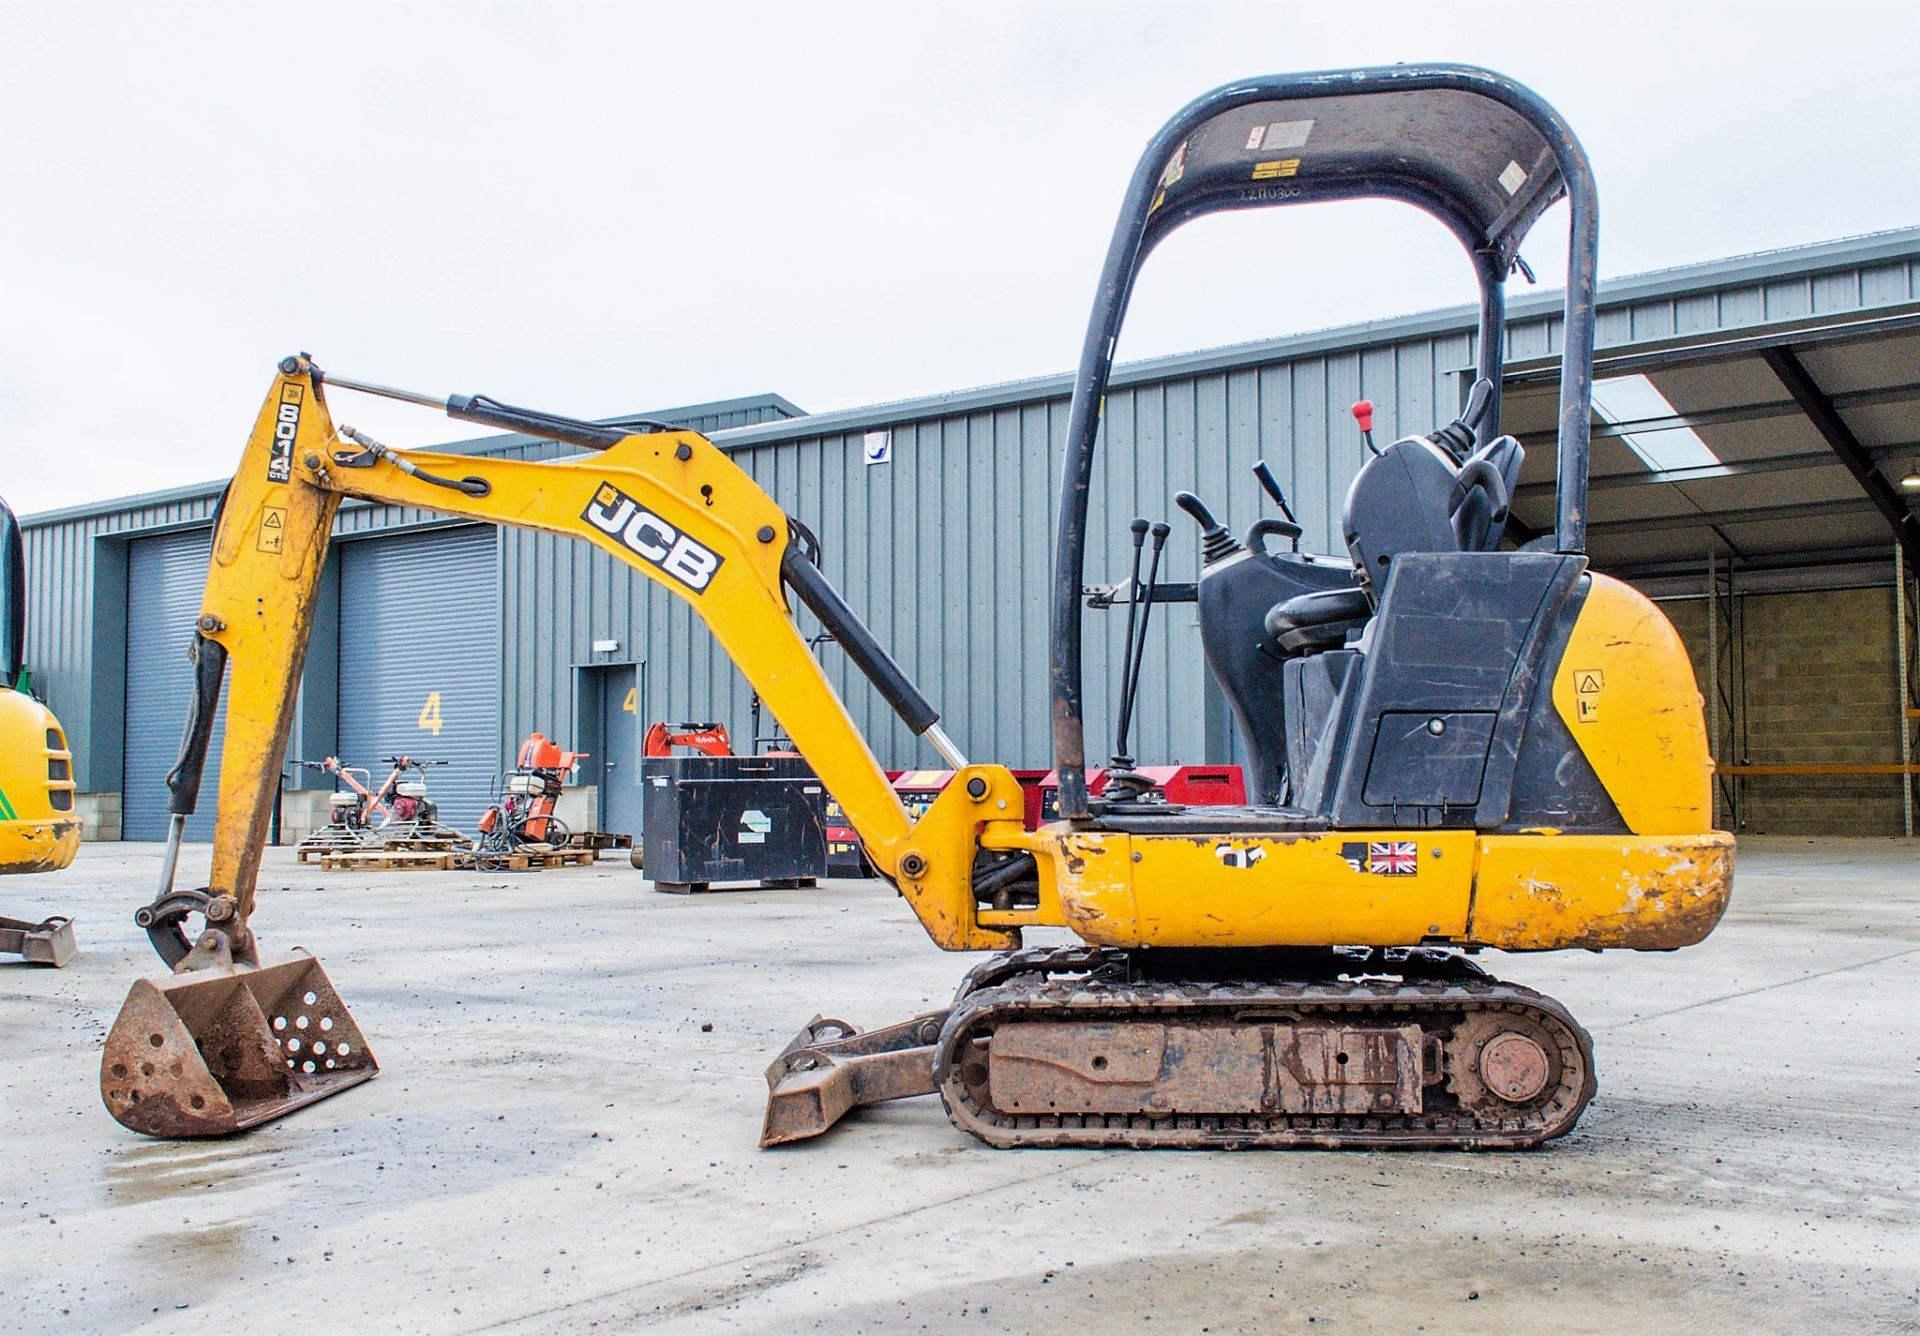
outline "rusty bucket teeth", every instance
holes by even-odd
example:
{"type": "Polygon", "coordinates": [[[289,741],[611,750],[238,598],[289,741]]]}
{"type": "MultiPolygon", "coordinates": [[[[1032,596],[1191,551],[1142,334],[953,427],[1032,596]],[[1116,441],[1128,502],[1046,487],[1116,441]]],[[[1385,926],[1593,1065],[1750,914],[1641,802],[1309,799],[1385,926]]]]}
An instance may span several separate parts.
{"type": "Polygon", "coordinates": [[[766,1071],[769,1095],[760,1144],[769,1147],[821,1135],[857,1106],[932,1093],[936,1087],[933,1075],[934,1047],[948,1013],[939,1010],[890,1026],[868,1031],[816,1015],[783,1050],[766,1071]]]}
{"type": "Polygon", "coordinates": [[[358,1028],[315,958],[298,953],[252,968],[222,964],[134,984],[106,1040],[101,1069],[101,1096],[116,1120],[133,1131],[162,1138],[218,1137],[265,1123],[372,1078],[379,1069],[358,1028]]]}

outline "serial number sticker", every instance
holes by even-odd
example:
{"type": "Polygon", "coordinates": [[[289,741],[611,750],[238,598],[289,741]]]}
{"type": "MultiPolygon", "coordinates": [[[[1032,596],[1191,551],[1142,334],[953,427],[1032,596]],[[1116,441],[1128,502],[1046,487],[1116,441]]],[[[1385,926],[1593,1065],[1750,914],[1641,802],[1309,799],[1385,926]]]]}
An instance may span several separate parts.
{"type": "Polygon", "coordinates": [[[1302,148],[1306,145],[1314,124],[1312,119],[1270,123],[1253,126],[1250,130],[1244,148],[1248,151],[1263,150],[1271,152],[1302,148]]]}

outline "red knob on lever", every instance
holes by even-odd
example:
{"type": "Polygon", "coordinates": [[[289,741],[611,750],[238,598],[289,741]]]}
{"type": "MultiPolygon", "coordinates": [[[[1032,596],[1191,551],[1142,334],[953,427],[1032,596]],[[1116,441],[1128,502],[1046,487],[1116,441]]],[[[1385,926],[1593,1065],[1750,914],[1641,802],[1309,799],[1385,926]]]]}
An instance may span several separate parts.
{"type": "Polygon", "coordinates": [[[1372,432],[1374,405],[1371,400],[1363,399],[1353,403],[1350,410],[1361,432],[1368,433],[1372,432]]]}

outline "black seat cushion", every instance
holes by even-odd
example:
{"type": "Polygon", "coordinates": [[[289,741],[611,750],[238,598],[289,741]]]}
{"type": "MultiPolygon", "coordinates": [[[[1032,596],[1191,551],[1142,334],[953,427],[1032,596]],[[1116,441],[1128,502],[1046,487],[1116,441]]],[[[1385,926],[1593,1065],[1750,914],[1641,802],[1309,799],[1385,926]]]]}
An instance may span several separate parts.
{"type": "Polygon", "coordinates": [[[1365,590],[1356,586],[1297,595],[1273,606],[1264,618],[1264,627],[1270,639],[1287,655],[1299,655],[1344,645],[1350,632],[1365,623],[1372,614],[1371,602],[1365,590]]]}

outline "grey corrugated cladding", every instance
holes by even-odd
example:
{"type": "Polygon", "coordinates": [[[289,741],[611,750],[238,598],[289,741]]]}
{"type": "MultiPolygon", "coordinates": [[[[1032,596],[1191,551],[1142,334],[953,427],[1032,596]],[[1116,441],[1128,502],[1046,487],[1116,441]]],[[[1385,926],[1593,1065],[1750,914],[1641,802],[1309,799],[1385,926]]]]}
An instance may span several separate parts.
{"type": "MultiPolygon", "coordinates": [[[[716,439],[787,509],[821,535],[827,572],[944,713],[949,730],[971,757],[1024,766],[1048,763],[1046,614],[1058,448],[1070,384],[1065,374],[910,401],[718,431],[716,439]],[[864,431],[893,431],[893,463],[867,467],[860,456],[864,431]]],[[[1264,509],[1248,468],[1265,456],[1291,492],[1313,548],[1336,549],[1340,502],[1361,454],[1347,406],[1359,396],[1375,400],[1380,438],[1437,425],[1457,409],[1460,371],[1472,363],[1472,309],[1460,308],[1126,365],[1115,375],[1091,521],[1088,578],[1096,583],[1125,577],[1126,520],[1138,512],[1175,522],[1162,575],[1192,580],[1197,564],[1194,528],[1171,509],[1174,490],[1199,491],[1237,533],[1264,509]]],[[[643,658],[642,718],[721,719],[745,733],[749,693],[686,606],[592,548],[512,530],[502,540],[502,753],[530,729],[566,733],[580,726],[580,667],[643,658]],[[594,655],[592,641],[617,638],[618,652],[594,655]]],[[[1797,318],[1906,305],[1920,299],[1920,228],[1671,270],[1602,284],[1599,341],[1611,349],[1797,318]]],[[[117,726],[118,693],[88,698],[91,576],[74,563],[93,538],[49,532],[73,526],[183,523],[170,506],[208,503],[150,498],[27,520],[38,607],[29,649],[70,729],[117,726]]],[[[1134,749],[1145,760],[1200,760],[1204,668],[1190,638],[1191,607],[1156,612],[1134,749]]],[[[934,764],[830,645],[822,660],[881,760],[892,768],[934,764]]],[[[1089,746],[1104,752],[1123,614],[1094,615],[1088,634],[1089,746]]],[[[1558,292],[1517,292],[1510,303],[1509,358],[1544,357],[1558,346],[1558,292]]],[[[388,522],[365,507],[342,515],[344,526],[388,522]]],[[[83,788],[116,787],[97,771],[81,771],[83,788]]]]}
{"type": "MultiPolygon", "coordinates": [[[[1026,766],[1049,765],[1046,618],[1059,447],[1071,377],[1062,375],[726,432],[717,439],[787,509],[821,535],[825,570],[934,702],[968,757],[1026,766]],[[893,430],[893,463],[867,467],[860,456],[864,432],[893,430]]],[[[1128,365],[1115,375],[1090,517],[1089,582],[1124,579],[1130,516],[1166,517],[1174,524],[1162,576],[1187,581],[1197,573],[1196,530],[1170,503],[1182,487],[1202,494],[1235,532],[1270,512],[1248,470],[1265,456],[1293,498],[1311,549],[1339,551],[1340,506],[1362,453],[1347,406],[1362,396],[1375,401],[1378,438],[1434,427],[1457,411],[1461,370],[1473,364],[1473,309],[1463,308],[1128,365]]],[[[747,720],[748,690],[683,603],[584,549],[564,557],[555,539],[511,535],[506,625],[527,619],[525,645],[556,649],[509,655],[508,732],[575,720],[569,666],[592,661],[591,640],[617,636],[621,653],[646,659],[642,710],[649,718],[747,720]]],[[[1680,269],[1602,284],[1598,336],[1609,350],[1784,320],[1908,304],[1920,299],[1920,228],[1680,269]]],[[[1152,761],[1200,761],[1205,671],[1192,636],[1193,608],[1173,606],[1155,614],[1132,750],[1152,761]]],[[[879,758],[892,769],[936,765],[831,646],[822,661],[879,758]]],[[[1091,754],[1106,753],[1124,613],[1089,614],[1086,667],[1091,754]]],[[[1561,295],[1546,291],[1517,294],[1509,306],[1508,357],[1516,362],[1558,350],[1561,295]]]]}

